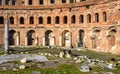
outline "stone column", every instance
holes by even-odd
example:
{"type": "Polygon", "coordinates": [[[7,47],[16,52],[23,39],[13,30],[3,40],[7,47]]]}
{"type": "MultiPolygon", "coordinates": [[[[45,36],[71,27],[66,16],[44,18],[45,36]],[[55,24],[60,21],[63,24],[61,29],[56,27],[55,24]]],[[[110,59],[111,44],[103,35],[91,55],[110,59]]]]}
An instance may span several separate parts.
{"type": "Polygon", "coordinates": [[[43,36],[43,40],[42,43],[43,41],[42,45],[45,46],[45,36],[43,36]]]}
{"type": "Polygon", "coordinates": [[[27,42],[27,34],[25,37],[25,45],[27,46],[28,45],[27,42]]]}
{"type": "Polygon", "coordinates": [[[38,35],[36,33],[35,41],[35,45],[38,45],[38,35]]]}
{"type": "Polygon", "coordinates": [[[79,40],[79,36],[77,36],[76,43],[76,47],[79,47],[79,43],[78,45],[79,40]]]}
{"type": "Polygon", "coordinates": [[[84,37],[83,43],[83,47],[86,47],[86,37],[84,37]]]}
{"type": "Polygon", "coordinates": [[[16,45],[19,46],[19,32],[17,32],[16,41],[17,42],[16,45]]]}
{"type": "Polygon", "coordinates": [[[5,54],[7,54],[9,49],[9,39],[8,41],[9,34],[9,30],[8,19],[5,19],[5,23],[4,21],[5,25],[5,54]]]}
{"type": "Polygon", "coordinates": [[[62,46],[62,36],[60,36],[59,45],[60,46],[62,46]]]}
{"type": "Polygon", "coordinates": [[[69,42],[70,42],[69,47],[73,46],[72,45],[72,33],[70,33],[69,42]]]}

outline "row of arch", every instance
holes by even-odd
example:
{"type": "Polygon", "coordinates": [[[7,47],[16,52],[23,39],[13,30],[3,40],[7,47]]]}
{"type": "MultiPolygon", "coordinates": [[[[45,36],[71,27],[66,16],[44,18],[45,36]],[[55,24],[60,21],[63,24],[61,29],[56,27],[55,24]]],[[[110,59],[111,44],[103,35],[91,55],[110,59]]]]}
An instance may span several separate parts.
{"type": "MultiPolygon", "coordinates": [[[[16,5],[17,3],[16,2],[20,2],[16,0],[5,0],[5,5],[10,5],[11,2],[11,5],[16,5]]],[[[33,5],[34,0],[28,0],[28,5],[33,5]]],[[[44,0],[38,0],[39,5],[43,5],[44,4],[44,0]]],[[[58,1],[58,0],[51,0],[49,1],[50,2],[50,4],[54,4],[56,1],[58,1]]],[[[69,0],[69,3],[75,3],[76,2],[76,0],[69,0]]],[[[61,3],[67,3],[67,0],[61,0],[61,3]]],[[[4,5],[2,2],[3,2],[3,0],[0,0],[0,5],[4,5]]],[[[24,0],[22,0],[22,4],[24,4],[24,0]]],[[[80,0],[81,3],[82,1],[86,1],[86,0],[80,0]]],[[[19,4],[19,3],[18,4],[19,4]]]]}
{"type": "MultiPolygon", "coordinates": [[[[42,41],[44,42],[42,43],[44,47],[45,46],[56,46],[56,36],[55,36],[53,31],[51,30],[47,30],[45,33],[45,37],[44,35],[42,41]]],[[[72,45],[72,39],[71,32],[67,30],[64,30],[61,34],[59,39],[60,43],[59,41],[60,46],[64,46],[69,47],[72,45]]],[[[100,42],[101,38],[101,30],[97,28],[98,29],[93,29],[92,34],[90,37],[92,43],[90,44],[92,44],[92,48],[96,49],[100,46],[101,40],[100,42]]],[[[36,36],[36,32],[33,30],[31,30],[27,32],[25,39],[26,42],[24,42],[28,45],[34,45],[38,44],[39,40],[40,39],[36,36]]],[[[109,48],[110,49],[112,49],[116,44],[116,34],[117,32],[115,28],[111,28],[113,29],[110,29],[108,33],[106,39],[107,37],[109,48]]],[[[9,44],[12,45],[19,45],[20,39],[20,33],[15,31],[16,30],[10,30],[9,33],[9,44]]],[[[76,39],[76,45],[79,47],[84,47],[86,43],[85,39],[86,35],[85,37],[85,32],[82,28],[80,31],[79,29],[78,37],[76,39]]]]}
{"type": "MultiPolygon", "coordinates": [[[[81,14],[81,16],[80,14],[78,20],[79,18],[79,23],[84,23],[84,21],[85,23],[84,18],[85,20],[84,15],[81,14]]],[[[87,23],[92,23],[92,18],[91,14],[87,14],[87,23]]],[[[40,16],[39,18],[38,16],[38,24],[44,24],[43,20],[44,22],[44,17],[40,16]]],[[[72,15],[71,18],[71,23],[74,24],[78,21],[75,20],[77,19],[75,15],[72,15]]],[[[106,12],[103,12],[102,17],[103,22],[106,22],[107,20],[107,16],[106,12]]],[[[55,16],[55,20],[54,18],[55,22],[53,23],[57,24],[60,24],[60,17],[59,16],[55,16]]],[[[63,24],[68,24],[68,19],[69,19],[66,15],[64,16],[63,17],[63,24]]],[[[25,18],[24,17],[20,17],[19,20],[19,24],[25,24],[25,18]]],[[[32,16],[30,17],[29,18],[29,24],[34,24],[35,22],[34,21],[34,17],[32,16]]],[[[52,24],[52,17],[48,16],[47,19],[47,24],[52,24]]],[[[97,13],[95,13],[95,22],[99,22],[100,18],[99,20],[99,14],[97,13]]],[[[10,24],[14,24],[15,20],[14,22],[14,17],[11,16],[9,19],[10,20],[10,24]]],[[[4,24],[4,17],[2,16],[0,16],[0,21],[1,19],[0,24],[4,24]]]]}

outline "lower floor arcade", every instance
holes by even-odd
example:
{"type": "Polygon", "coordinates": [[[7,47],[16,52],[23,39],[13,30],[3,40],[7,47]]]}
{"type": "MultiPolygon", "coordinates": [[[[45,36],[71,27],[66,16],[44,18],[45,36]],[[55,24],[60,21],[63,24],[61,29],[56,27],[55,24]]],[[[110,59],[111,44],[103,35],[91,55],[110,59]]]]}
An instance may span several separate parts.
{"type": "Polygon", "coordinates": [[[80,27],[74,28],[30,28],[26,29],[24,28],[16,29],[12,28],[12,30],[10,27],[9,34],[9,45],[14,46],[37,46],[35,45],[44,46],[54,46],[71,47],[87,47],[94,50],[98,51],[105,52],[120,53],[119,45],[120,43],[120,39],[118,38],[120,38],[119,34],[120,32],[118,28],[114,26],[109,26],[111,27],[100,27],[86,28],[88,27],[82,28],[78,28],[80,27]]]}

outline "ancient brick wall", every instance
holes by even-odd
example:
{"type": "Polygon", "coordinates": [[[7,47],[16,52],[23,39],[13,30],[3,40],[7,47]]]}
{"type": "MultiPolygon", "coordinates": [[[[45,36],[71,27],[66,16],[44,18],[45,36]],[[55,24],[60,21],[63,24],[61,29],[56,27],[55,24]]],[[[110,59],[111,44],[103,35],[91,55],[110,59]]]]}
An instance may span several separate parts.
{"type": "MultiPolygon", "coordinates": [[[[5,5],[5,0],[3,0],[2,3],[0,7],[0,17],[1,23],[0,21],[0,26],[4,26],[3,20],[7,18],[8,18],[9,22],[9,35],[9,41],[11,41],[10,45],[21,46],[35,45],[46,46],[51,46],[76,47],[83,47],[85,46],[96,51],[103,52],[120,53],[119,50],[119,46],[120,42],[119,35],[120,14],[120,1],[118,0],[85,0],[82,1],[78,0],[73,0],[70,4],[70,0],[66,0],[66,3],[62,3],[62,0],[55,0],[54,3],[51,3],[50,0],[43,0],[43,4],[39,4],[39,0],[32,0],[32,5],[29,5],[29,1],[27,0],[17,0],[14,5],[12,5],[12,0],[9,1],[11,1],[9,5],[5,5]]],[[[0,44],[4,44],[4,36],[2,30],[3,32],[4,27],[3,27],[1,28],[0,29],[0,36],[1,34],[0,40],[0,44]]]]}

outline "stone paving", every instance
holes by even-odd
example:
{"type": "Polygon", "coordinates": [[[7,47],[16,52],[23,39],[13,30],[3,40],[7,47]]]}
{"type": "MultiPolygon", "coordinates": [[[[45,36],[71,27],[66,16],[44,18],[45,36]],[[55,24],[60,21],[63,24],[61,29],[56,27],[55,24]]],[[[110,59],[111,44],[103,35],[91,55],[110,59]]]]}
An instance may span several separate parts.
{"type": "Polygon", "coordinates": [[[7,54],[9,55],[4,55],[0,56],[0,64],[4,63],[5,62],[17,60],[22,60],[20,59],[27,58],[25,59],[30,60],[34,61],[34,60],[39,62],[48,61],[48,59],[44,56],[39,55],[35,54],[7,54]]]}

